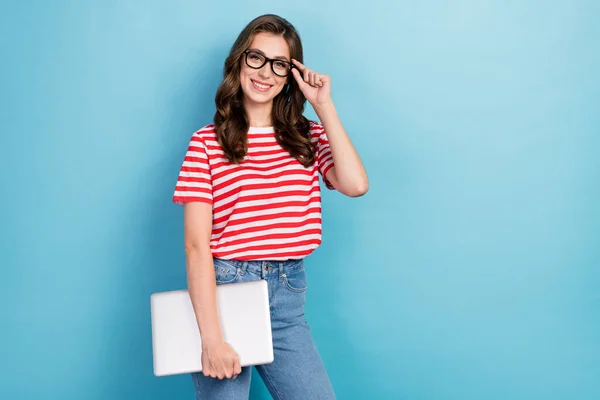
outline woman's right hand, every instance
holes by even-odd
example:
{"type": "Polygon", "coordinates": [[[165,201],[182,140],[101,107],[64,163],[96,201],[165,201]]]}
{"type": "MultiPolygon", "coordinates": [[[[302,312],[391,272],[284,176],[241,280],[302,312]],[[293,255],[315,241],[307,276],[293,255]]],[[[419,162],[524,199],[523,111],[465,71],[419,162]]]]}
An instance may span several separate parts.
{"type": "Polygon", "coordinates": [[[228,378],[234,378],[241,373],[240,359],[239,356],[228,343],[221,340],[222,341],[203,343],[203,348],[201,357],[202,367],[202,373],[206,376],[221,379],[228,378]]]}

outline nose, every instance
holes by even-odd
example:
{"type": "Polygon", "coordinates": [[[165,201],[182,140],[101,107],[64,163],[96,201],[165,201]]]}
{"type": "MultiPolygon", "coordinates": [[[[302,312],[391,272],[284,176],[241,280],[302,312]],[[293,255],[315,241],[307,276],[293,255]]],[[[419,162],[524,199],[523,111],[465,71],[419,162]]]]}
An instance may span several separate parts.
{"type": "Polygon", "coordinates": [[[272,76],[271,66],[269,62],[267,62],[259,71],[259,76],[262,78],[268,78],[272,76]]]}

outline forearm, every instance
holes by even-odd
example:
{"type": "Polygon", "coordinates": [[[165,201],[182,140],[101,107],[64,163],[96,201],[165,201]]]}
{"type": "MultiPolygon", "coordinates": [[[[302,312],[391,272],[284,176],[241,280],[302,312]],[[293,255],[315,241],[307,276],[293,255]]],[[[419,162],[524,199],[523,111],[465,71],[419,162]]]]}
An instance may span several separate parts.
{"type": "Polygon", "coordinates": [[[343,191],[350,192],[366,192],[368,185],[368,179],[366,171],[362,162],[356,150],[344,128],[338,114],[334,104],[331,102],[314,108],[325,130],[334,162],[336,177],[340,187],[343,191]]]}
{"type": "Polygon", "coordinates": [[[186,250],[186,269],[187,273],[188,289],[196,317],[202,340],[204,346],[209,343],[222,340],[222,333],[219,324],[216,301],[216,282],[212,254],[208,245],[203,249],[194,249],[186,250]]]}

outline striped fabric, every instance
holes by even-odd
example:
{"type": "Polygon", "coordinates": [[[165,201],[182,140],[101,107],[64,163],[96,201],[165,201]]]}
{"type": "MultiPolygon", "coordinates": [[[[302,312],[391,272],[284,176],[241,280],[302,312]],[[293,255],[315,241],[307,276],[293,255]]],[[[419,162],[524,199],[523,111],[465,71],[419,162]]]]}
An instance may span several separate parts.
{"type": "Polygon", "coordinates": [[[178,177],[173,200],[177,204],[182,205],[187,202],[206,202],[213,205],[213,222],[210,246],[214,257],[241,260],[283,260],[304,258],[321,244],[321,195],[319,183],[320,173],[327,188],[334,189],[325,176],[334,164],[326,134],[322,125],[312,121],[310,131],[313,143],[317,142],[317,161],[310,168],[305,168],[276,142],[273,128],[250,127],[248,134],[248,154],[241,164],[235,165],[228,161],[217,141],[213,124],[208,125],[193,134],[178,177]]]}

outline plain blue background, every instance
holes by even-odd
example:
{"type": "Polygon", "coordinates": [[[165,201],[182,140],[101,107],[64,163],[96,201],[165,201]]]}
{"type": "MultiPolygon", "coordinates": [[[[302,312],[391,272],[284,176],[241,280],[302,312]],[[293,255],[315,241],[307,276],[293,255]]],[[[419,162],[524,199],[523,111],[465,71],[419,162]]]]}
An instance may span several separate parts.
{"type": "MultiPolygon", "coordinates": [[[[191,133],[211,121],[223,61],[242,26],[261,13],[276,12],[295,24],[304,40],[306,65],[333,77],[333,97],[344,123],[369,172],[371,188],[367,196],[354,200],[333,192],[324,193],[324,243],[307,261],[309,287],[307,317],[340,399],[600,399],[600,24],[600,7],[597,1],[385,1],[351,4],[341,1],[263,1],[231,3],[200,1],[55,1],[3,1],[0,16],[0,186],[0,283],[0,399],[192,399],[192,383],[188,376],[154,378],[152,367],[149,297],[152,292],[183,288],[185,280],[181,208],[171,203],[172,190],[191,133]]],[[[253,399],[269,398],[259,378],[253,381],[253,399]]]]}

